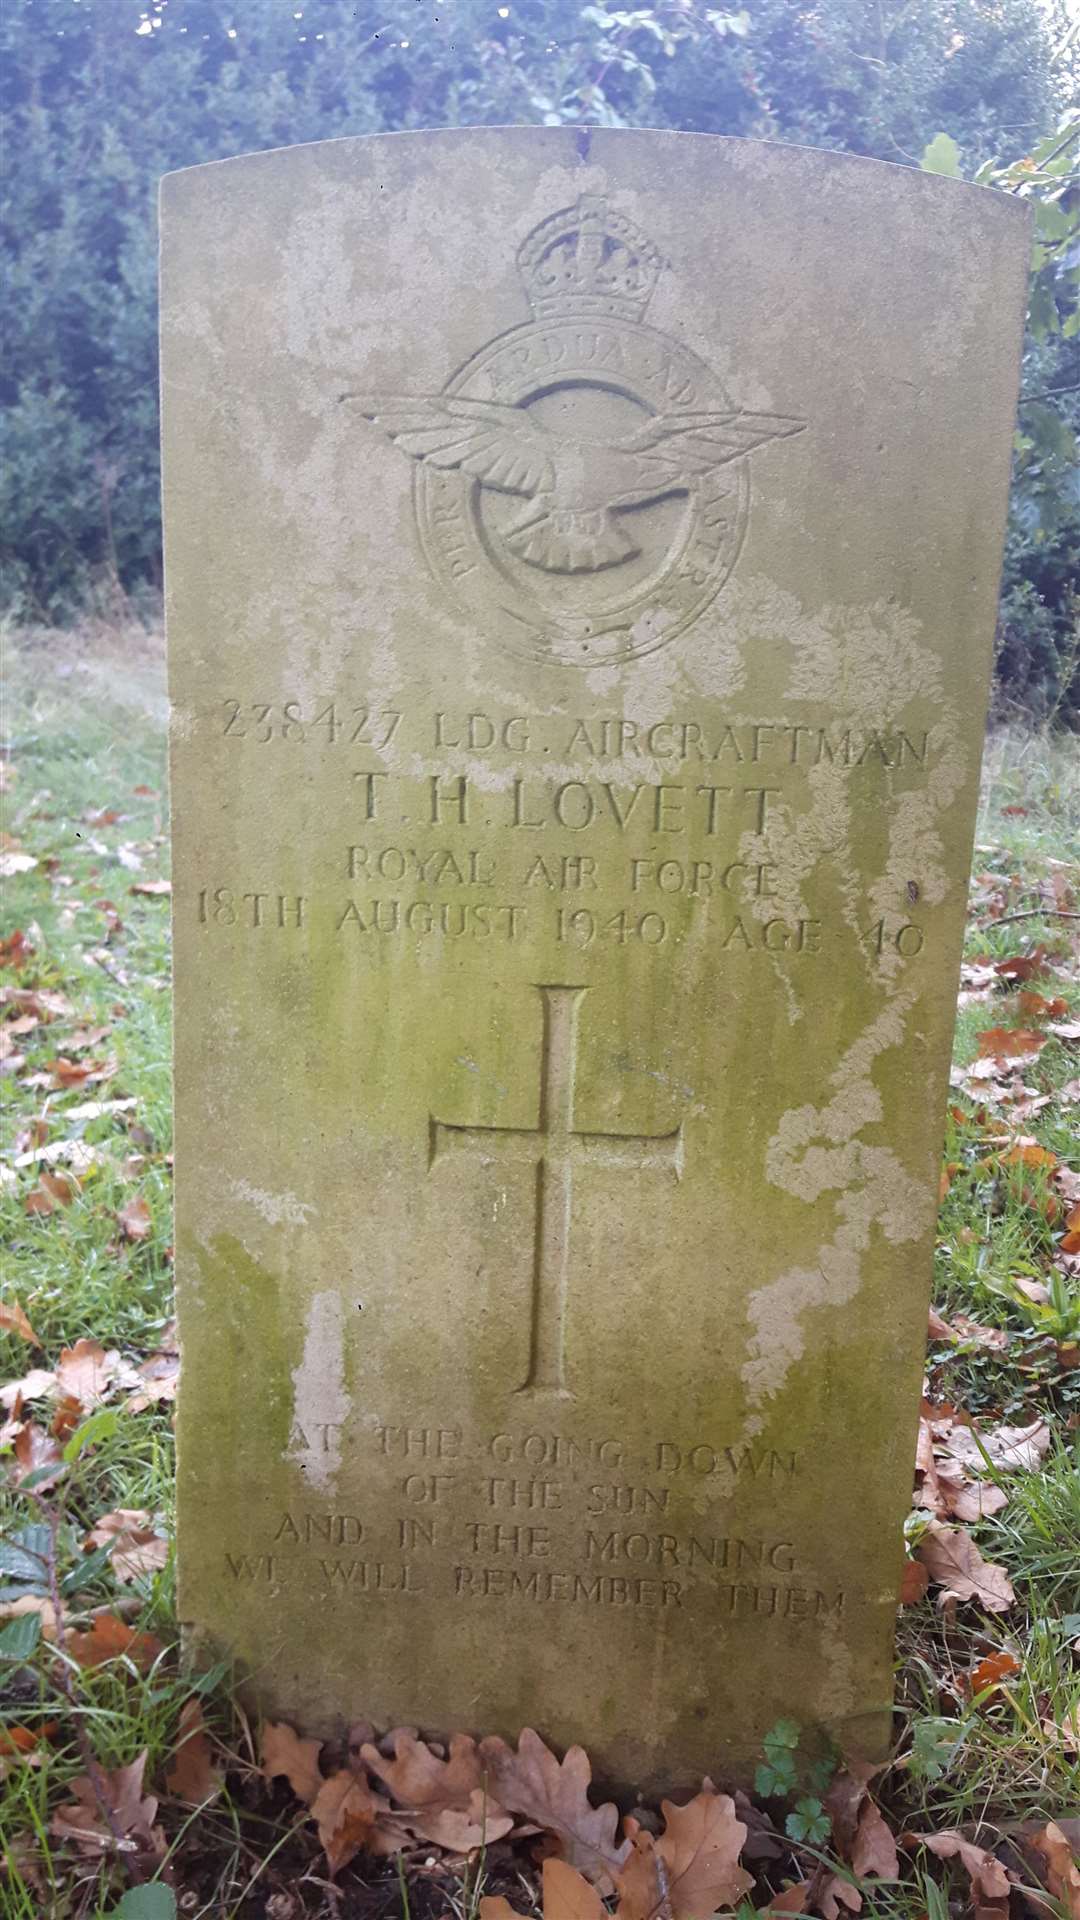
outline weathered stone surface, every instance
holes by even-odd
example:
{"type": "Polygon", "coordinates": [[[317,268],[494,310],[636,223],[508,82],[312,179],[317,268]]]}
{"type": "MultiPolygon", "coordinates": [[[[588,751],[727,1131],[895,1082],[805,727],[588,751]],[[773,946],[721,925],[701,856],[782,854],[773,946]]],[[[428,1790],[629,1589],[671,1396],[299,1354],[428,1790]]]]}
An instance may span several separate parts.
{"type": "Polygon", "coordinates": [[[235,1651],[273,1712],[324,1733],[354,1718],[582,1740],[606,1775],[645,1785],[746,1764],[781,1710],[869,1751],[885,1740],[901,1521],[909,1493],[944,1093],[1002,533],[1027,241],[1024,210],[987,191],[839,155],[668,134],[529,129],[346,140],[199,168],[164,183],[164,382],[176,861],[178,1266],[185,1359],[181,1433],[181,1606],[199,1632],[235,1651]]]}

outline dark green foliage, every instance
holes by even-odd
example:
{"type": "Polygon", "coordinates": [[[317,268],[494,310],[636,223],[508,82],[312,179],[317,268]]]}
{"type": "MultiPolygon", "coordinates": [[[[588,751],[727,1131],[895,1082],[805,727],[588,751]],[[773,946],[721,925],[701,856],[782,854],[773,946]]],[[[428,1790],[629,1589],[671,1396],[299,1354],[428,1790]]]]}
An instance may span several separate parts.
{"type": "MultiPolygon", "coordinates": [[[[129,593],[159,583],[154,207],[157,178],[170,169],[244,151],[345,134],[467,123],[576,122],[665,126],[794,140],[914,164],[940,129],[954,137],[964,173],[1032,149],[1076,88],[1076,41],[1065,34],[1065,1],[959,0],[754,0],[726,11],[695,0],[663,0],[627,11],[561,0],[233,0],[10,0],[0,27],[0,105],[6,121],[6,200],[0,220],[5,309],[0,398],[5,413],[0,531],[0,602],[25,615],[64,618],[92,595],[129,593]]],[[[1076,417],[1056,389],[1077,383],[1077,338],[1064,339],[1062,315],[1035,346],[1026,389],[1053,393],[1026,408],[1019,457],[1019,513],[1011,534],[1000,644],[1001,671],[1018,696],[1063,712],[1062,671],[1075,609],[1076,500],[1064,476],[1076,417]]],[[[1056,294],[1039,296],[1068,302],[1064,262],[1056,294]]]]}
{"type": "Polygon", "coordinates": [[[1004,695],[1040,718],[1080,721],[1080,120],[1074,120],[1067,130],[1038,144],[1026,161],[1003,170],[987,165],[977,177],[1030,198],[1035,209],[1035,242],[1011,506],[997,638],[998,681],[1004,695]]]}

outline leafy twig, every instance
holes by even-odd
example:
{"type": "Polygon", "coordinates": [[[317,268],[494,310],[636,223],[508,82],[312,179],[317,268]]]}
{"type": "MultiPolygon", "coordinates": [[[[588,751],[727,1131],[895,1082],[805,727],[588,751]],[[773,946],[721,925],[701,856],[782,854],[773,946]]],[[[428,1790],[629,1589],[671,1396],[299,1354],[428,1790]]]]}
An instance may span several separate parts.
{"type": "Polygon", "coordinates": [[[110,1804],[103,1773],[80,1715],[77,1687],[67,1655],[62,1598],[58,1573],[57,1539],[62,1516],[60,1506],[46,1501],[40,1493],[31,1488],[30,1493],[42,1512],[48,1531],[48,1549],[44,1560],[50,1600],[55,1618],[56,1649],[59,1656],[56,1679],[70,1707],[74,1733],[86,1773],[102,1816],[117,1845],[117,1853],[129,1878],[138,1885],[145,1877],[128,1850],[127,1837],[110,1804]]]}
{"type": "Polygon", "coordinates": [[[1062,909],[1045,907],[1038,907],[1017,912],[994,920],[987,924],[992,927],[998,927],[1033,917],[1055,917],[1070,920],[1080,920],[1080,912],[1067,911],[1062,909]]]}

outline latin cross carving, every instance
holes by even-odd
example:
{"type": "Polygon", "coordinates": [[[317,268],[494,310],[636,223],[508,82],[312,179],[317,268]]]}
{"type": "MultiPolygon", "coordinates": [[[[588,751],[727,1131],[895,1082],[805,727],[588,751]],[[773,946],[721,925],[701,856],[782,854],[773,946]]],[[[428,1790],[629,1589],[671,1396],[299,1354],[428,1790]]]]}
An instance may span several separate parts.
{"type": "Polygon", "coordinates": [[[683,1123],[660,1135],[584,1131],[575,1124],[575,1091],[578,1018],[585,986],[539,985],[542,1019],[537,1125],[529,1128],[465,1125],[430,1117],[429,1166],[460,1153],[479,1154],[485,1166],[525,1165],[534,1168],[531,1328],[527,1377],[518,1391],[567,1395],[565,1364],[565,1318],[571,1271],[571,1224],[575,1173],[589,1166],[637,1173],[659,1171],[679,1180],[683,1165],[683,1123]]]}

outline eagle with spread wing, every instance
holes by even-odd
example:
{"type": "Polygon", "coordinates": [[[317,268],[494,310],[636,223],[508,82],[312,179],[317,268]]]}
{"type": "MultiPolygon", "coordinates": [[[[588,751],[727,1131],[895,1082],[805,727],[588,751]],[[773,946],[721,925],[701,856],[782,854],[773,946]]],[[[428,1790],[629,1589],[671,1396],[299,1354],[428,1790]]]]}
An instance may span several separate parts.
{"type": "Polygon", "coordinates": [[[520,407],[458,395],[428,397],[354,392],[343,396],[408,456],[443,470],[459,470],[487,488],[528,499],[527,510],[502,536],[512,553],[529,564],[552,572],[586,572],[617,565],[640,552],[616,514],[619,509],[645,505],[675,493],[692,491],[697,481],[713,469],[737,459],[769,441],[800,433],[805,423],[780,416],[737,411],[688,411],[653,415],[637,431],[604,444],[545,426],[520,407]]]}

